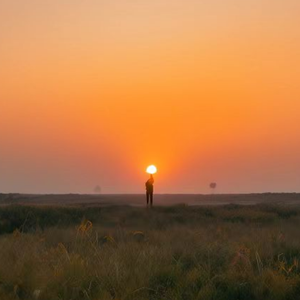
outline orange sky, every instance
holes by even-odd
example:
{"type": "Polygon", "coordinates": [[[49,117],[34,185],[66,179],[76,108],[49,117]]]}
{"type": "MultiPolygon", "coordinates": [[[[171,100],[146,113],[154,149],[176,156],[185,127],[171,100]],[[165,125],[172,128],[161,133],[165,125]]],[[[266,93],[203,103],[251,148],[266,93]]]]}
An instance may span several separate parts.
{"type": "Polygon", "coordinates": [[[300,0],[151,0],[89,0],[0,0],[0,192],[20,192],[57,193],[74,192],[89,193],[99,183],[104,193],[144,193],[145,167],[155,163],[160,171],[156,176],[156,191],[162,193],[209,193],[208,183],[216,180],[219,192],[300,191],[300,0]]]}

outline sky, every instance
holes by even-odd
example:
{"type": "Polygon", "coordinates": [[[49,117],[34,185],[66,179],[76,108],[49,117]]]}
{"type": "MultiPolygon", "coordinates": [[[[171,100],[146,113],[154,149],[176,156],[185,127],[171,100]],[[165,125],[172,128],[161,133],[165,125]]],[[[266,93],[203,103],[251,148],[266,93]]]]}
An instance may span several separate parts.
{"type": "Polygon", "coordinates": [[[144,169],[154,163],[158,169],[155,179],[155,192],[160,193],[210,193],[209,182],[217,182],[217,193],[286,192],[300,192],[300,0],[294,0],[88,0],[0,0],[0,192],[45,193],[92,193],[96,185],[101,186],[103,193],[144,193],[144,183],[148,177],[144,169]]]}

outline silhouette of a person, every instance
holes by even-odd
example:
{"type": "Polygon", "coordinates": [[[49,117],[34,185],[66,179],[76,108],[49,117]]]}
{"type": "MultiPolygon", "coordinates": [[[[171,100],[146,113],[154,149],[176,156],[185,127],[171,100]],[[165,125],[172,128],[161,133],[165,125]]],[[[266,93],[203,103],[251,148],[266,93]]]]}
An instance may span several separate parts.
{"type": "Polygon", "coordinates": [[[145,184],[146,188],[146,193],[147,205],[148,205],[150,201],[150,206],[154,205],[153,204],[153,193],[154,187],[153,189],[154,180],[153,175],[150,175],[150,177],[145,184]]]}

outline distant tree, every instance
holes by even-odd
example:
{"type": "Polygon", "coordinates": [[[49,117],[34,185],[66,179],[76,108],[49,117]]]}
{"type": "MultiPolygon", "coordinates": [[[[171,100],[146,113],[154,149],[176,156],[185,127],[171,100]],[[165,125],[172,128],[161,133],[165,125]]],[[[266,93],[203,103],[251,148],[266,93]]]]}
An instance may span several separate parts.
{"type": "Polygon", "coordinates": [[[213,194],[217,186],[217,183],[213,182],[212,183],[211,182],[209,186],[212,190],[212,192],[213,194]]]}
{"type": "Polygon", "coordinates": [[[98,184],[94,189],[94,193],[97,194],[101,194],[101,188],[98,184]]]}

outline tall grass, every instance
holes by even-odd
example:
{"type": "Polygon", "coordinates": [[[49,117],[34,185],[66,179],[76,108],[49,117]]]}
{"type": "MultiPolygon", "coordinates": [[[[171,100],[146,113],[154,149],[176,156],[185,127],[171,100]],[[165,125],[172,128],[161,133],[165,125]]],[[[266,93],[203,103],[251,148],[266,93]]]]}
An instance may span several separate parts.
{"type": "Polygon", "coordinates": [[[299,268],[300,250],[299,227],[300,223],[299,210],[285,207],[261,206],[188,207],[180,206],[155,208],[150,210],[140,208],[120,207],[95,208],[91,209],[52,207],[46,208],[13,206],[0,209],[0,299],[58,299],[75,300],[80,299],[159,300],[163,299],[182,300],[198,299],[235,300],[269,299],[276,300],[300,299],[300,272],[299,268]]]}

